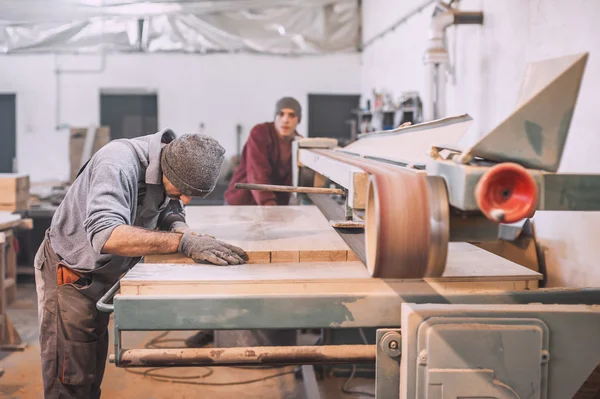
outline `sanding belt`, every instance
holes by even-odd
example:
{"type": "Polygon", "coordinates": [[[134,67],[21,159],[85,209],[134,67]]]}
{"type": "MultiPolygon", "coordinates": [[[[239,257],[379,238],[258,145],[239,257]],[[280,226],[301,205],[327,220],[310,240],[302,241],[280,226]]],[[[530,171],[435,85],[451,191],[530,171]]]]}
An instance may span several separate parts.
{"type": "Polygon", "coordinates": [[[430,267],[430,251],[432,250],[431,229],[430,193],[425,174],[413,171],[397,166],[329,150],[311,150],[316,153],[358,167],[373,176],[375,180],[379,207],[379,220],[369,220],[370,213],[368,208],[365,226],[365,233],[368,269],[373,277],[394,278],[420,278],[441,274],[440,267],[430,267]]]}

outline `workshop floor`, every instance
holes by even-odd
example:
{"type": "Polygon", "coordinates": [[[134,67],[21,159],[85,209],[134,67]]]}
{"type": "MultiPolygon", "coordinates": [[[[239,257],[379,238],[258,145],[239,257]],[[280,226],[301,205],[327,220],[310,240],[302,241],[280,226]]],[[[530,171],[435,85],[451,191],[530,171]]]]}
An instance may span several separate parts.
{"type": "MultiPolygon", "coordinates": [[[[293,367],[271,370],[243,370],[231,368],[184,368],[161,370],[157,372],[167,375],[178,377],[211,374],[202,378],[185,380],[186,383],[178,383],[159,381],[147,376],[133,374],[108,363],[103,383],[103,397],[113,399],[138,398],[142,399],[167,398],[171,399],[190,398],[271,398],[300,399],[307,397],[301,379],[295,379],[293,367]],[[254,383],[239,384],[241,381],[265,379],[254,383]],[[267,378],[288,370],[291,374],[267,378]],[[212,386],[198,384],[211,384],[212,386]]],[[[0,352],[0,369],[4,369],[4,375],[0,377],[0,398],[13,399],[25,399],[42,398],[42,381],[40,371],[37,316],[35,286],[31,278],[26,277],[26,281],[19,281],[17,299],[9,308],[9,315],[21,337],[29,346],[22,352],[0,352]]],[[[332,377],[319,381],[319,387],[323,398],[367,398],[371,395],[350,395],[342,393],[341,388],[346,380],[332,377]]],[[[156,332],[128,333],[123,339],[128,347],[140,347],[159,334],[156,332]]],[[[357,378],[350,383],[350,389],[368,392],[374,392],[374,380],[357,378]]],[[[170,333],[168,338],[182,338],[190,333],[170,333]]],[[[112,322],[108,331],[112,331],[112,322]]],[[[145,371],[136,368],[136,372],[145,371]]]]}

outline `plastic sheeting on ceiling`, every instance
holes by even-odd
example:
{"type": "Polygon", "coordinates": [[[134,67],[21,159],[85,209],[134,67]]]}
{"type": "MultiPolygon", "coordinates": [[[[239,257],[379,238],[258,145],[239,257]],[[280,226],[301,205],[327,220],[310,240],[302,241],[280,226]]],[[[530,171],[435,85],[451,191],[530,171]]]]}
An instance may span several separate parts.
{"type": "Polygon", "coordinates": [[[106,51],[141,52],[182,52],[189,53],[240,52],[244,51],[268,54],[293,55],[358,51],[360,15],[358,0],[242,0],[188,1],[64,0],[0,0],[0,53],[34,53],[47,52],[90,53],[106,51]]]}

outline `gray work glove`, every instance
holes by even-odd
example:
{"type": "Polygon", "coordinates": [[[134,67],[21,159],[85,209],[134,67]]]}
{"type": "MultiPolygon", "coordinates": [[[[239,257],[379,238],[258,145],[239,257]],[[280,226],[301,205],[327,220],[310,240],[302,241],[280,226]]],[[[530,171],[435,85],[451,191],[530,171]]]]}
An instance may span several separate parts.
{"type": "Polygon", "coordinates": [[[171,226],[169,231],[182,234],[188,233],[190,234],[199,236],[216,238],[212,236],[207,234],[195,232],[184,222],[178,221],[174,221],[171,226]]]}
{"type": "Polygon", "coordinates": [[[217,265],[224,266],[229,264],[233,265],[244,264],[248,257],[244,250],[240,248],[218,240],[209,236],[200,236],[189,233],[184,233],[179,243],[178,251],[197,262],[205,261],[217,265]]]}

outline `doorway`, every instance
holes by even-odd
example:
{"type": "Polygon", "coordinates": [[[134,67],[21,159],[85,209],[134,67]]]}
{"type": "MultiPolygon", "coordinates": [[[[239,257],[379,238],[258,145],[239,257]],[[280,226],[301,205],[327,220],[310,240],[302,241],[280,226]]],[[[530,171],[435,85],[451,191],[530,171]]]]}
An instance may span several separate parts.
{"type": "Polygon", "coordinates": [[[100,121],[102,126],[108,126],[110,129],[110,136],[111,140],[125,138],[132,138],[154,133],[158,131],[158,125],[157,94],[153,93],[126,93],[122,94],[117,92],[102,92],[100,102],[100,121]]]}
{"type": "Polygon", "coordinates": [[[0,144],[0,173],[13,173],[15,169],[16,153],[16,94],[0,94],[0,144]]]}
{"type": "Polygon", "coordinates": [[[352,130],[351,123],[356,117],[353,111],[359,107],[360,95],[341,95],[319,94],[308,94],[308,127],[309,137],[328,137],[335,138],[339,140],[340,145],[350,142],[352,138],[352,130]]]}

